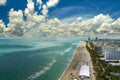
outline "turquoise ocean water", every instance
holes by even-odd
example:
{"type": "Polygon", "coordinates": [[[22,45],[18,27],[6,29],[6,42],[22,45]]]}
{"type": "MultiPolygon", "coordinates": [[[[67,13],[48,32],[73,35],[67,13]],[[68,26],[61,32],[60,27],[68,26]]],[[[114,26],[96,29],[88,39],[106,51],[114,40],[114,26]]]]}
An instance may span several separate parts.
{"type": "Polygon", "coordinates": [[[17,39],[11,38],[3,38],[5,39],[0,38],[0,80],[58,80],[63,73],[64,71],[67,67],[72,59],[73,55],[73,51],[74,52],[76,48],[78,43],[81,41],[86,40],[86,38],[31,38],[33,39],[27,38],[21,38],[17,39]]]}

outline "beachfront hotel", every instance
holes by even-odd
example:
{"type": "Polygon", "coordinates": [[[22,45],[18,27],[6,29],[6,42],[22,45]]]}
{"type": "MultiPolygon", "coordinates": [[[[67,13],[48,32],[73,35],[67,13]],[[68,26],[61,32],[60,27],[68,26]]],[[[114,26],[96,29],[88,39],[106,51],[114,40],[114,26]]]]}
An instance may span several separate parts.
{"type": "Polygon", "coordinates": [[[115,44],[116,41],[104,40],[100,40],[102,41],[93,41],[94,45],[94,48],[92,49],[94,49],[96,53],[102,53],[102,54],[104,57],[105,61],[120,61],[120,49],[119,44],[115,44]]]}
{"type": "Polygon", "coordinates": [[[112,48],[108,48],[104,49],[103,55],[104,54],[106,62],[107,61],[120,61],[120,50],[119,52],[120,48],[119,47],[116,47],[112,48]]]}

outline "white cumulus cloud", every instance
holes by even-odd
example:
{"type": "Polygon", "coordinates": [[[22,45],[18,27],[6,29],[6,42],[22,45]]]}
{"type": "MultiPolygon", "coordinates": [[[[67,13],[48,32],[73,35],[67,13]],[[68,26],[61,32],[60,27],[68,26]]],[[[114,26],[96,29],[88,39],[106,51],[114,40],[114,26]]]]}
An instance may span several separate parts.
{"type": "Polygon", "coordinates": [[[13,9],[12,8],[9,12],[9,23],[7,24],[7,28],[5,28],[5,25],[3,21],[1,19],[0,22],[0,33],[5,33],[18,36],[23,36],[21,35],[28,36],[74,36],[91,35],[105,35],[116,34],[120,34],[120,18],[116,19],[116,20],[112,18],[108,15],[101,14],[97,15],[92,18],[87,18],[81,17],[81,16],[75,19],[74,15],[73,18],[67,18],[70,20],[72,19],[73,21],[68,22],[64,22],[68,20],[67,19],[61,20],[57,19],[59,18],[47,19],[49,8],[56,6],[58,4],[59,0],[49,0],[45,3],[47,4],[43,4],[42,0],[37,0],[36,2],[38,3],[34,4],[36,3],[32,0],[27,0],[27,6],[24,11],[20,10],[16,11],[13,9]],[[34,5],[38,5],[38,4],[40,5],[37,7],[41,7],[40,10],[42,14],[39,14],[39,13],[35,11],[36,6],[34,5]],[[25,15],[26,19],[24,19],[24,17],[25,15]]]}
{"type": "Polygon", "coordinates": [[[48,9],[46,5],[43,5],[43,8],[41,12],[45,17],[48,13],[48,9]]]}
{"type": "Polygon", "coordinates": [[[58,4],[59,0],[48,0],[48,2],[45,2],[47,3],[42,6],[42,10],[41,13],[45,16],[47,16],[49,11],[48,8],[50,8],[56,6],[58,4]]]}
{"type": "Polygon", "coordinates": [[[0,0],[0,5],[5,5],[7,1],[8,0],[0,0]]]}
{"type": "Polygon", "coordinates": [[[23,14],[22,10],[20,10],[16,11],[12,8],[9,13],[9,19],[10,23],[19,23],[19,24],[23,23],[23,14]]]}
{"type": "Polygon", "coordinates": [[[34,2],[31,0],[27,0],[28,2],[27,7],[30,12],[34,12],[34,2]]]}
{"type": "MultiPolygon", "coordinates": [[[[47,20],[46,17],[48,14],[48,10],[49,12],[48,8],[55,6],[58,2],[58,0],[50,0],[45,4],[42,3],[42,0],[36,0],[36,4],[35,3],[33,0],[27,0],[27,6],[24,11],[20,10],[16,11],[12,8],[13,9],[10,9],[8,16],[9,14],[9,23],[7,24],[7,28],[5,28],[5,26],[2,20],[0,22],[0,31],[1,33],[4,32],[7,34],[9,34],[19,36],[23,35],[30,30],[31,32],[31,29],[35,29],[34,27],[38,24],[46,24],[47,20]],[[37,7],[39,7],[39,9],[43,8],[42,9],[41,11],[42,15],[35,11],[35,7],[37,6],[34,5],[39,5],[37,7]],[[27,19],[24,19],[24,15],[26,18],[27,19]]],[[[51,24],[56,23],[60,20],[56,19],[54,20],[57,22],[51,21],[47,21],[51,24]]],[[[6,0],[0,0],[0,4],[1,2],[3,6],[3,3],[6,3],[6,0]]],[[[49,30],[44,30],[47,31],[49,30]]],[[[57,27],[57,24],[56,25],[57,27]]],[[[49,31],[50,33],[50,30],[49,31]]]]}
{"type": "Polygon", "coordinates": [[[42,23],[39,25],[38,26],[36,29],[32,30],[28,33],[25,34],[27,35],[31,35],[32,37],[33,33],[35,37],[35,35],[38,36],[75,36],[90,35],[103,35],[116,34],[120,34],[119,29],[120,31],[120,19],[115,20],[113,19],[108,15],[99,14],[99,15],[92,17],[94,18],[86,19],[81,18],[83,17],[78,17],[76,20],[71,23],[66,22],[62,22],[58,19],[56,18],[48,20],[47,21],[42,23]]]}
{"type": "Polygon", "coordinates": [[[59,0],[50,0],[46,3],[49,8],[52,7],[56,6],[58,4],[59,0]]]}
{"type": "Polygon", "coordinates": [[[9,31],[6,33],[11,33],[9,34],[20,36],[24,34],[25,30],[24,25],[23,14],[22,10],[15,11],[14,9],[11,9],[9,13],[9,22],[8,27],[6,31],[9,31]]]}
{"type": "MultiPolygon", "coordinates": [[[[34,26],[35,24],[45,20],[45,16],[44,15],[40,15],[36,12],[34,10],[35,6],[33,1],[32,0],[28,0],[27,8],[25,9],[24,13],[27,19],[25,22],[26,27],[28,28],[29,27],[30,28],[34,26]]],[[[37,1],[40,2],[40,0],[37,1]]]]}
{"type": "Polygon", "coordinates": [[[106,23],[102,23],[104,24],[101,24],[99,28],[98,27],[97,32],[102,33],[107,33],[111,32],[111,28],[112,30],[111,25],[112,24],[106,23]]]}
{"type": "Polygon", "coordinates": [[[4,33],[5,29],[5,25],[3,21],[1,19],[0,22],[0,33],[4,33]]]}
{"type": "Polygon", "coordinates": [[[41,9],[42,5],[42,0],[37,0],[37,5],[39,5],[39,9],[41,9]]]}
{"type": "Polygon", "coordinates": [[[41,5],[42,5],[42,0],[37,0],[37,3],[41,5]]]}

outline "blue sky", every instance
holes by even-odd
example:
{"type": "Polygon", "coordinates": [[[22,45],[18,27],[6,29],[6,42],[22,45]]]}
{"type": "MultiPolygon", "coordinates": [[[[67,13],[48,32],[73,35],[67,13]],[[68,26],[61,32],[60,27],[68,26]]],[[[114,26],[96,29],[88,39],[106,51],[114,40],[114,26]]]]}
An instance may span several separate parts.
{"type": "MultiPolygon", "coordinates": [[[[92,17],[101,13],[107,15],[105,14],[109,14],[112,18],[116,18],[120,17],[120,4],[119,6],[120,0],[60,0],[58,4],[56,6],[49,9],[48,17],[51,18],[58,17],[56,18],[63,19],[71,17],[76,17],[81,16],[87,18],[92,17]]],[[[20,9],[23,10],[25,9],[27,4],[27,0],[7,0],[7,1],[6,5],[1,5],[0,8],[0,19],[2,19],[5,23],[6,25],[8,22],[8,14],[11,8],[15,8],[13,9],[18,10],[20,9]]],[[[44,4],[45,2],[46,4],[47,0],[42,0],[44,4]]],[[[38,10],[36,5],[36,11],[38,10]]],[[[33,0],[34,2],[37,0],[33,0]]]]}
{"type": "Polygon", "coordinates": [[[7,35],[9,35],[22,36],[20,35],[29,36],[73,36],[92,35],[120,35],[120,4],[119,6],[120,0],[0,0],[0,33],[7,35]]]}
{"type": "Polygon", "coordinates": [[[109,14],[111,17],[116,18],[120,17],[120,4],[119,6],[120,0],[61,0],[60,3],[55,7],[57,8],[54,8],[50,15],[51,17],[55,11],[57,13],[54,15],[60,18],[63,17],[61,18],[66,17],[77,16],[88,17],[92,17],[96,15],[101,14],[101,13],[107,15],[105,14],[109,14]]]}

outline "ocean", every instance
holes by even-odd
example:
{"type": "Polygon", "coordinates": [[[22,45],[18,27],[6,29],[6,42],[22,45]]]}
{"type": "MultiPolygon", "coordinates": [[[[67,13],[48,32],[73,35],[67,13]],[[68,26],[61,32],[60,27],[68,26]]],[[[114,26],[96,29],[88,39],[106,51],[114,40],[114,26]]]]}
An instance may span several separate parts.
{"type": "Polygon", "coordinates": [[[41,37],[39,38],[0,38],[0,80],[59,80],[59,79],[64,72],[67,67],[70,63],[72,59],[74,54],[73,54],[76,48],[78,43],[86,39],[85,37],[79,38],[78,37],[64,38],[58,37],[60,38],[53,38],[41,37]]]}

